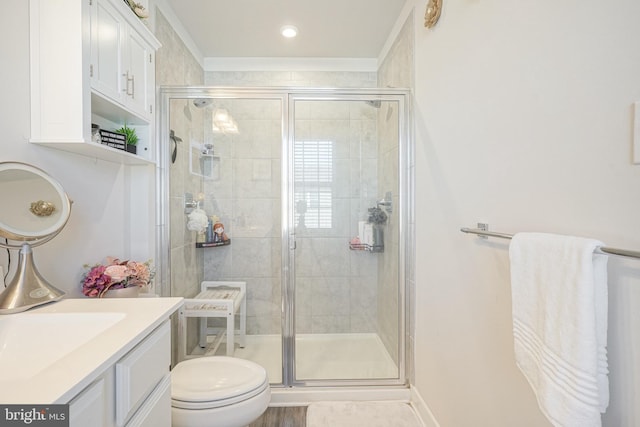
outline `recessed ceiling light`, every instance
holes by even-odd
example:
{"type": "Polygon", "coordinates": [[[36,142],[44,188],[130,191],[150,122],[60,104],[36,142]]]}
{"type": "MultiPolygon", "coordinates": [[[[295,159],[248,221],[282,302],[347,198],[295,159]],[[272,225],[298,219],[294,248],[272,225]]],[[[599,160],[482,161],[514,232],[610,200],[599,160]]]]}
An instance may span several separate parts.
{"type": "Polygon", "coordinates": [[[296,27],[292,25],[286,25],[280,28],[281,33],[284,37],[291,38],[296,37],[298,31],[297,27],[296,27]]]}

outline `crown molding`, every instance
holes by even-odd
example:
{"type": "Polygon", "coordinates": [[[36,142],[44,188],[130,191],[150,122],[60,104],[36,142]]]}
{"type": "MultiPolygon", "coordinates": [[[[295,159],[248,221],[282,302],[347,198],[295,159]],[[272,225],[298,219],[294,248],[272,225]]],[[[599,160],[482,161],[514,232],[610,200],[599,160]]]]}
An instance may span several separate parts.
{"type": "Polygon", "coordinates": [[[378,62],[376,58],[318,58],[268,57],[204,57],[204,70],[207,71],[344,71],[377,72],[378,62]]]}

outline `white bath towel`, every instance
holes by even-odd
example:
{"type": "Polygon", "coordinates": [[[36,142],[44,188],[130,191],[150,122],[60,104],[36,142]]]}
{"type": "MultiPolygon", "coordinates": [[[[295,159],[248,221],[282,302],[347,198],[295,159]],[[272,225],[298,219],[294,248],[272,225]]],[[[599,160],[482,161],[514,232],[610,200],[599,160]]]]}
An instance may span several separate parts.
{"type": "Polygon", "coordinates": [[[601,415],[606,409],[609,399],[606,345],[607,335],[607,281],[606,270],[607,256],[593,253],[602,242],[576,237],[537,233],[518,233],[513,238],[509,250],[511,266],[512,304],[515,357],[518,366],[529,382],[536,395],[540,408],[555,427],[601,427],[601,415]]]}

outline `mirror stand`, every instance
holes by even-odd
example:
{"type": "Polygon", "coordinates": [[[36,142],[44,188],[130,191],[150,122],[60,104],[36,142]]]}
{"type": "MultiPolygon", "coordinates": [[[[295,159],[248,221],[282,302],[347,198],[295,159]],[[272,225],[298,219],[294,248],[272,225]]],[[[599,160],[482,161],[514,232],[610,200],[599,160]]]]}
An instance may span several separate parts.
{"type": "Polygon", "coordinates": [[[65,294],[46,281],[38,271],[33,261],[33,252],[30,244],[24,243],[19,252],[19,262],[15,276],[0,295],[0,314],[9,314],[24,311],[40,305],[59,300],[65,294]]]}
{"type": "Polygon", "coordinates": [[[15,275],[0,294],[0,315],[22,312],[34,307],[59,300],[63,297],[64,292],[51,285],[38,271],[34,263],[32,249],[49,241],[62,231],[70,216],[71,202],[61,185],[41,169],[25,163],[15,162],[0,162],[0,198],[2,205],[0,212],[0,236],[6,240],[0,243],[0,248],[19,251],[19,259],[15,275]]]}

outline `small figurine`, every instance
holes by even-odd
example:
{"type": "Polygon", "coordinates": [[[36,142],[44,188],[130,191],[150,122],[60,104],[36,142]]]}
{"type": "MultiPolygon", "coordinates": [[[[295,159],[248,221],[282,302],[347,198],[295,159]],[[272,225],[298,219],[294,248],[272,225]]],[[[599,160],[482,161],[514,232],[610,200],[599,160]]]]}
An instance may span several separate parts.
{"type": "Polygon", "coordinates": [[[214,237],[213,235],[213,240],[215,243],[219,243],[224,242],[229,240],[228,236],[227,235],[224,231],[224,227],[222,223],[218,222],[216,222],[213,227],[214,237]]]}

